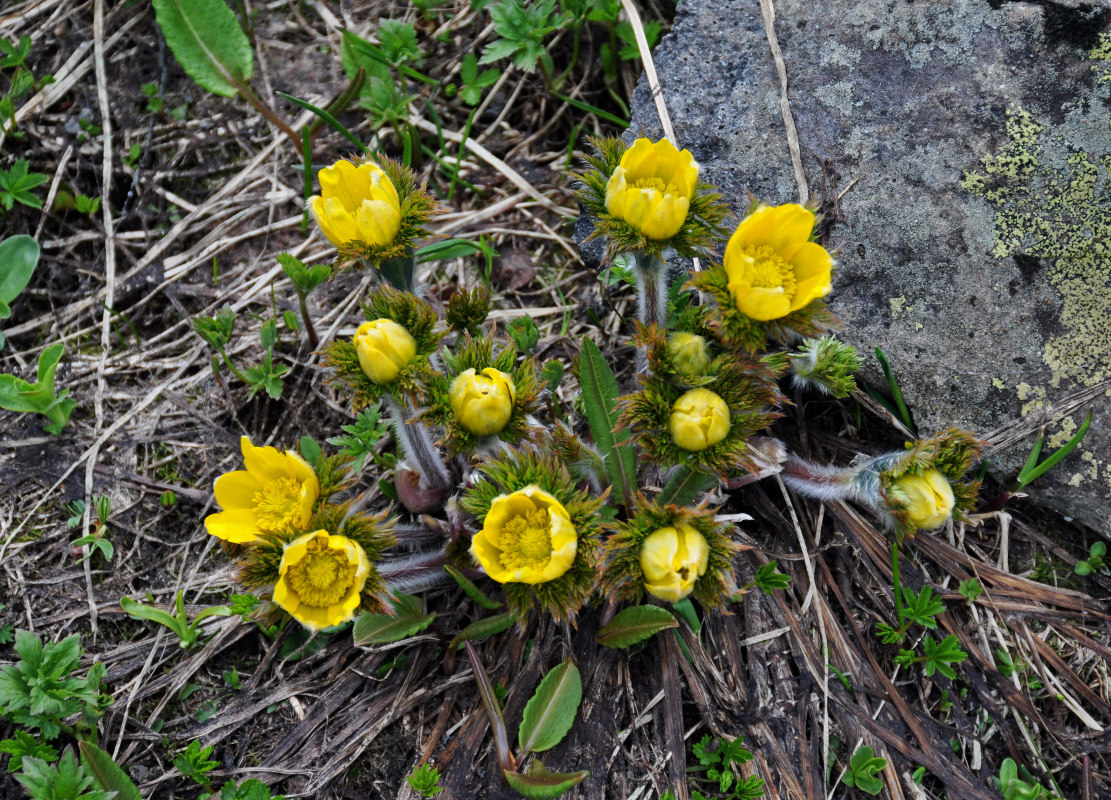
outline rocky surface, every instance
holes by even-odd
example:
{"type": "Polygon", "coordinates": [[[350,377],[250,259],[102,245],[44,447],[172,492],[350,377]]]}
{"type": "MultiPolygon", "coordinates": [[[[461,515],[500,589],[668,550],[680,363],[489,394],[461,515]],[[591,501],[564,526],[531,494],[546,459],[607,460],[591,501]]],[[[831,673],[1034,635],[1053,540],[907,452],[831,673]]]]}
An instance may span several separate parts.
{"type": "MultiPolygon", "coordinates": [[[[887,353],[924,433],[957,424],[982,433],[1111,376],[1111,111],[1111,13],[1103,8],[1002,0],[775,0],[776,30],[788,75],[790,105],[799,135],[802,162],[812,196],[845,194],[828,243],[840,249],[830,305],[847,324],[843,336],[869,354],[877,344],[887,353]]],[[[655,50],[656,65],[679,140],[740,211],[747,205],[746,191],[772,203],[799,201],[780,105],[780,84],[757,0],[681,0],[673,32],[655,50]]],[[[1111,398],[1098,396],[1091,430],[1080,450],[1032,487],[1032,496],[1055,509],[1111,536],[1111,398]]],[[[634,106],[632,132],[661,136],[654,105],[642,81],[634,106]]],[[[992,463],[1002,478],[1016,471],[1030,448],[1027,441],[992,463]]],[[[1079,413],[1050,430],[1049,445],[1060,444],[1083,418],[1079,413]]]]}

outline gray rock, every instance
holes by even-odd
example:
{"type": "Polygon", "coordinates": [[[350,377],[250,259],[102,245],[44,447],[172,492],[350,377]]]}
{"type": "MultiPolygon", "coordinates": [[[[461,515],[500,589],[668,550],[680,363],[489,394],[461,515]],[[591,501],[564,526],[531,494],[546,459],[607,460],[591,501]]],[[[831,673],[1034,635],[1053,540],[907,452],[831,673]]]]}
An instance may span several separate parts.
{"type": "MultiPolygon", "coordinates": [[[[831,307],[845,322],[844,338],[859,346],[869,362],[875,345],[886,351],[923,433],[955,424],[982,433],[1111,377],[1111,111],[1111,61],[1092,60],[1089,53],[1111,22],[1107,10],[1001,0],[777,0],[775,27],[789,79],[789,96],[811,194],[844,195],[828,243],[839,250],[831,307]],[[994,175],[985,172],[983,158],[1000,154],[994,175]],[[1003,183],[997,171],[1010,169],[1018,177],[1003,183]],[[968,171],[988,179],[962,181],[968,171]]],[[[707,180],[718,185],[738,212],[747,207],[746,191],[770,203],[799,202],[780,106],[780,84],[757,0],[682,0],[673,29],[653,55],[680,145],[692,150],[707,180]]],[[[1095,400],[1092,428],[1080,449],[1030,488],[1038,502],[1111,535],[1111,401],[1105,393],[1095,400]]],[[[656,137],[663,134],[644,81],[635,96],[632,130],[656,137]]],[[[1014,474],[1029,451],[1029,440],[992,461],[1001,478],[1014,474]]],[[[1083,418],[1079,413],[1050,429],[1046,451],[1066,440],[1083,418]]],[[[879,385],[879,371],[871,366],[865,377],[879,385]]]]}

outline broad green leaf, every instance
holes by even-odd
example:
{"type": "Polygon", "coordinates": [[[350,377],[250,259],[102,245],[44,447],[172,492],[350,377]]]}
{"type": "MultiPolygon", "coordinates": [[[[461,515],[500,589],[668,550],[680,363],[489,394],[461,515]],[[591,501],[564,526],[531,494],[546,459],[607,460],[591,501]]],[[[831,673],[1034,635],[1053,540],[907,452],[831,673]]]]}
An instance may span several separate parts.
{"type": "Polygon", "coordinates": [[[125,596],[120,599],[121,606],[128,615],[137,618],[143,619],[161,624],[176,632],[180,637],[185,635],[185,623],[165,611],[145,605],[125,596]]]}
{"type": "Polygon", "coordinates": [[[587,417],[593,438],[601,454],[612,485],[615,503],[620,506],[625,505],[636,482],[635,455],[633,448],[625,443],[629,438],[629,431],[615,432],[618,416],[616,409],[618,387],[613,373],[601,352],[592,340],[586,338],[582,340],[579,376],[587,417]]]}
{"type": "Polygon", "coordinates": [[[359,647],[368,647],[395,642],[413,635],[428,627],[435,618],[435,614],[423,614],[420,598],[408,595],[398,594],[392,604],[396,614],[377,614],[365,613],[356,618],[353,628],[354,644],[359,647]]]}
{"type": "Polygon", "coordinates": [[[116,792],[116,800],[144,800],[137,788],[126,773],[117,765],[109,754],[90,741],[80,741],[79,746],[82,761],[88,771],[92,774],[94,781],[101,789],[112,792],[116,792]]]}
{"type": "Polygon", "coordinates": [[[612,621],[597,632],[596,641],[605,646],[613,648],[625,648],[642,641],[662,630],[678,627],[678,623],[674,616],[664,608],[647,605],[641,605],[624,609],[616,615],[612,621]]]}
{"type": "MultiPolygon", "coordinates": [[[[40,252],[39,245],[32,237],[24,235],[10,236],[0,243],[0,307],[6,308],[22,293],[29,281],[38,263],[40,252]]],[[[0,318],[5,318],[9,315],[0,310],[0,318]]]]}
{"type": "Polygon", "coordinates": [[[544,800],[548,798],[555,798],[582,782],[591,773],[584,771],[569,773],[550,773],[539,761],[525,774],[503,769],[503,774],[508,784],[522,796],[536,800],[544,800]]]}
{"type": "Polygon", "coordinates": [[[446,565],[444,569],[459,585],[468,596],[476,603],[482,607],[491,610],[495,610],[502,607],[502,603],[491,599],[471,581],[458,570],[450,565],[446,565]]]}
{"type": "Polygon", "coordinates": [[[523,754],[547,750],[558,744],[570,730],[582,699],[582,684],[579,670],[569,658],[548,673],[542,680],[525,707],[518,735],[518,744],[523,754]]]}
{"type": "Polygon", "coordinates": [[[660,505],[670,504],[680,506],[690,505],[698,495],[710,485],[714,479],[710,476],[683,466],[679,466],[668,481],[656,499],[660,505]]]}
{"type": "Polygon", "coordinates": [[[511,627],[516,622],[516,616],[512,613],[507,612],[479,620],[467,626],[454,637],[449,645],[449,651],[453,651],[465,642],[485,638],[504,631],[511,627]]]}
{"type": "Polygon", "coordinates": [[[468,240],[460,239],[449,239],[425,245],[414,252],[414,257],[417,264],[422,264],[438,260],[446,260],[463,257],[482,252],[482,247],[468,240]]]}
{"type": "Polygon", "coordinates": [[[187,74],[203,88],[215,94],[227,97],[232,96],[251,79],[253,72],[253,56],[249,40],[241,28],[235,14],[223,0],[153,0],[156,19],[172,52],[187,74]]]}

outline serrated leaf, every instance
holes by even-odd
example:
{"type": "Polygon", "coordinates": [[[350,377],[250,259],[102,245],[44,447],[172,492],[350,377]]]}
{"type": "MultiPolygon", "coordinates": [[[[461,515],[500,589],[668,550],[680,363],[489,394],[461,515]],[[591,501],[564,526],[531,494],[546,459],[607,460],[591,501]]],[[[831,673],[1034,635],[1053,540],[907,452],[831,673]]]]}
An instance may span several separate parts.
{"type": "Polygon", "coordinates": [[[625,648],[642,641],[663,630],[678,627],[678,622],[670,612],[657,606],[641,605],[624,609],[616,615],[612,621],[597,632],[596,641],[604,646],[614,648],[625,648]]]}
{"type": "Polygon", "coordinates": [[[356,618],[353,628],[353,636],[354,644],[359,647],[369,647],[395,642],[413,635],[427,628],[435,618],[435,613],[423,614],[420,598],[400,593],[391,603],[395,611],[395,615],[365,613],[356,618]]]}
{"type": "Polygon", "coordinates": [[[508,784],[521,795],[532,800],[540,800],[557,797],[583,781],[591,773],[584,771],[569,773],[554,773],[547,770],[539,761],[525,774],[503,769],[503,774],[508,784]]]}
{"type": "Polygon", "coordinates": [[[582,684],[579,670],[571,660],[567,659],[544,677],[525,707],[518,733],[518,745],[523,754],[547,750],[558,744],[570,730],[582,699],[582,684]]]}
{"type": "Polygon", "coordinates": [[[239,87],[246,84],[253,75],[253,56],[249,40],[241,28],[235,14],[223,0],[153,0],[156,19],[172,52],[187,74],[203,88],[215,94],[227,97],[235,95],[239,87]]]}
{"type": "Polygon", "coordinates": [[[449,651],[453,651],[465,642],[473,641],[491,636],[504,631],[511,627],[517,619],[515,614],[507,612],[479,620],[467,626],[454,637],[449,645],[449,651]]]}
{"type": "Polygon", "coordinates": [[[615,505],[624,506],[636,479],[635,456],[633,448],[626,443],[630,435],[628,431],[615,432],[618,418],[616,403],[619,391],[614,375],[601,352],[592,340],[586,338],[582,340],[579,374],[586,414],[594,441],[603,457],[603,461],[611,482],[615,505]]]}
{"type": "Polygon", "coordinates": [[[93,777],[95,784],[101,789],[115,793],[116,800],[144,800],[137,788],[126,773],[118,766],[109,754],[91,742],[81,740],[79,747],[83,764],[93,777]]]}
{"type": "MultiPolygon", "coordinates": [[[[24,235],[7,237],[0,245],[0,306],[7,307],[22,293],[31,278],[39,260],[40,251],[39,246],[32,237],[24,235]]],[[[6,318],[7,314],[0,314],[0,317],[6,318]]]]}

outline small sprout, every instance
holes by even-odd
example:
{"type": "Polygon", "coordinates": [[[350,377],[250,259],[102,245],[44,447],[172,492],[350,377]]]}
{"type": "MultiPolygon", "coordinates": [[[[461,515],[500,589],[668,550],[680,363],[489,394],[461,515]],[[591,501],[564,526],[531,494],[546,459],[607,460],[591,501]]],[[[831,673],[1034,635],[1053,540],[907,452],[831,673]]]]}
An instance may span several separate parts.
{"type": "Polygon", "coordinates": [[[496,69],[487,69],[479,73],[478,68],[478,60],[473,53],[468,52],[464,56],[461,63],[460,76],[462,87],[460,91],[460,96],[467,105],[477,106],[481,100],[483,90],[497,82],[500,74],[496,69]]]}
{"type": "Polygon", "coordinates": [[[148,99],[146,110],[156,114],[161,113],[164,109],[164,102],[159,96],[159,86],[155,83],[151,82],[141,85],[140,90],[148,99]]]}
{"type": "Polygon", "coordinates": [[[975,579],[971,579],[961,582],[958,589],[959,593],[966,598],[969,603],[973,603],[983,592],[983,588],[979,581],[975,579]]]}
{"type": "Polygon", "coordinates": [[[160,497],[160,502],[163,507],[168,509],[171,508],[177,504],[178,500],[176,493],[171,490],[167,490],[162,493],[160,497]]]}
{"type": "Polygon", "coordinates": [[[883,781],[875,776],[887,766],[887,759],[876,757],[872,748],[867,746],[861,746],[852,755],[849,768],[845,773],[842,780],[848,786],[857,788],[866,793],[874,796],[879,794],[884,786],[883,781]]]}
{"type": "Polygon", "coordinates": [[[361,472],[368,456],[383,469],[393,468],[393,455],[378,454],[377,448],[379,441],[389,433],[389,425],[381,419],[379,406],[370,406],[359,413],[354,424],[341,426],[341,430],[347,435],[328,438],[326,443],[340,448],[340,455],[353,460],[352,471],[357,474],[361,472]]]}
{"type": "Polygon", "coordinates": [[[411,775],[407,776],[406,781],[412,789],[425,798],[430,798],[444,790],[439,784],[440,778],[439,770],[426,763],[419,766],[411,775]]]}
{"type": "Polygon", "coordinates": [[[38,209],[42,209],[42,201],[30,191],[49,181],[47,175],[29,171],[29,165],[26,159],[19,158],[9,171],[0,169],[0,206],[6,211],[11,211],[17,202],[28,207],[38,209]]]}
{"type": "Polygon", "coordinates": [[[899,386],[886,356],[881,349],[877,347],[875,352],[887,381],[889,390],[893,399],[891,402],[869,386],[865,386],[866,391],[874,400],[885,408],[909,430],[913,435],[917,436],[917,428],[910,411],[904,400],[899,386]]]}
{"type": "Polygon", "coordinates": [[[227,606],[215,606],[207,608],[198,613],[190,624],[185,608],[184,591],[180,590],[176,596],[174,614],[139,603],[126,596],[119,601],[124,611],[130,616],[137,619],[144,619],[158,623],[168,628],[178,636],[180,648],[188,650],[196,644],[200,636],[200,623],[205,619],[212,616],[230,616],[234,612],[227,606]]]}
{"type": "Polygon", "coordinates": [[[516,344],[519,351],[526,354],[536,347],[540,337],[539,329],[531,316],[524,316],[511,320],[507,325],[507,332],[516,344]]]}
{"type": "Polygon", "coordinates": [[[1107,547],[1105,543],[1100,540],[1091,544],[1089,551],[1089,558],[1078,562],[1075,568],[1075,574],[1084,576],[1099,572],[1107,572],[1104,560],[1107,551],[1107,547]]]}
{"type": "Polygon", "coordinates": [[[212,785],[207,773],[219,766],[219,762],[208,760],[214,749],[214,745],[202,748],[199,741],[191,741],[186,749],[173,757],[173,766],[186,777],[201,785],[208,791],[212,792],[212,785]]]}

